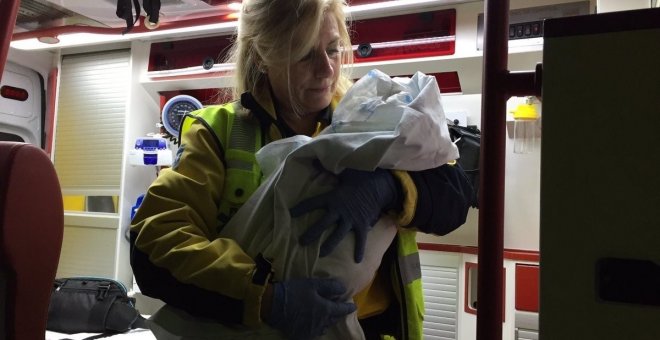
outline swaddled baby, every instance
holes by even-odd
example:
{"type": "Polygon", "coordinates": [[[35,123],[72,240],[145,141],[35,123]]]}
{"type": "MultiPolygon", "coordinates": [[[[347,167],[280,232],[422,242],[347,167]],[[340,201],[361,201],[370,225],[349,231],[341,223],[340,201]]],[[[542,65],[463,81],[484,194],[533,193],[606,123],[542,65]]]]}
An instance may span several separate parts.
{"type": "MultiPolygon", "coordinates": [[[[324,211],[315,211],[297,218],[290,217],[289,209],[304,199],[329,191],[337,184],[336,175],[346,168],[369,170],[379,168],[417,171],[436,167],[458,158],[458,152],[450,138],[440,100],[440,92],[434,77],[418,73],[410,78],[392,78],[375,69],[355,83],[335,109],[332,124],[317,137],[297,136],[273,142],[263,147],[256,156],[265,178],[261,185],[224,228],[220,236],[236,240],[248,255],[255,257],[260,254],[271,261],[275,280],[282,281],[291,279],[312,277],[323,278],[332,277],[343,283],[347,289],[344,298],[348,302],[371,282],[385,252],[396,235],[397,227],[392,218],[383,215],[369,231],[364,258],[359,264],[354,261],[355,239],[353,233],[349,233],[328,256],[319,257],[320,247],[333,230],[326,230],[316,243],[302,247],[298,241],[301,235],[323,215],[324,211]]],[[[354,312],[330,327],[322,337],[329,339],[363,339],[364,335],[354,312]]],[[[278,338],[282,334],[266,326],[259,330],[235,329],[218,325],[218,329],[224,329],[225,338],[235,335],[256,335],[262,338],[278,338]]]]}

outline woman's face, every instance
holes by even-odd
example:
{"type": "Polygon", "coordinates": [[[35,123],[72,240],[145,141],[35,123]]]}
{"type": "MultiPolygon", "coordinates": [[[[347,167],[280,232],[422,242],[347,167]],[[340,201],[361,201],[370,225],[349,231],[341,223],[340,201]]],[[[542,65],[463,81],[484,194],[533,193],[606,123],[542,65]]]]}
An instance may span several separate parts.
{"type": "Polygon", "coordinates": [[[295,106],[292,101],[296,103],[301,110],[298,114],[306,115],[316,113],[328,106],[334,94],[341,64],[340,39],[338,25],[334,16],[329,13],[325,13],[318,38],[318,42],[312,51],[301,60],[293,63],[290,69],[290,87],[287,79],[286,68],[274,66],[268,67],[268,77],[269,81],[281,110],[291,113],[295,106]]]}

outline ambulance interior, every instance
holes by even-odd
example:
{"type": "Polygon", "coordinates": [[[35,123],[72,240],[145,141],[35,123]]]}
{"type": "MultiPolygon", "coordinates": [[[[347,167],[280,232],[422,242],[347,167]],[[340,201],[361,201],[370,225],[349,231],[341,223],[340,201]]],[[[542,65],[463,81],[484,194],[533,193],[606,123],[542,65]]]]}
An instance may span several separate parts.
{"type": "MultiPolygon", "coordinates": [[[[424,339],[479,339],[659,339],[660,254],[657,206],[660,202],[660,182],[651,170],[660,163],[659,136],[652,136],[660,116],[660,66],[660,0],[514,0],[501,2],[465,0],[349,0],[354,55],[353,76],[357,80],[374,68],[393,76],[410,76],[418,71],[436,76],[445,113],[453,124],[477,127],[486,136],[490,130],[484,124],[484,73],[487,6],[508,6],[506,70],[532,75],[543,92],[506,96],[502,113],[502,175],[499,192],[502,231],[500,249],[502,283],[494,293],[478,277],[479,262],[483,262],[482,234],[490,225],[481,209],[471,209],[465,225],[443,237],[418,233],[425,304],[424,339]],[[608,35],[589,27],[583,41],[563,32],[545,38],[544,20],[608,16],[634,28],[611,29],[608,35]],[[647,264],[613,273],[623,283],[610,300],[598,294],[593,262],[603,258],[625,258],[647,264]],[[603,177],[583,170],[598,162],[589,158],[566,165],[572,151],[570,142],[588,145],[621,145],[616,154],[598,165],[617,166],[618,177],[603,177]],[[582,101],[551,89],[582,70],[592,70],[574,80],[584,88],[593,86],[593,97],[581,92],[582,101]],[[479,313],[477,290],[501,299],[498,310],[479,313]],[[609,208],[581,201],[580,192],[587,192],[590,202],[621,192],[609,208]],[[616,144],[604,135],[620,128],[629,121],[627,139],[616,144]],[[477,316],[501,316],[492,329],[477,316]],[[588,216],[556,208],[565,202],[588,216]],[[636,52],[610,46],[607,41],[630,45],[636,52]],[[570,111],[559,119],[544,115],[559,111],[570,111]],[[514,134],[518,126],[526,126],[527,137],[514,134]],[[590,119],[577,119],[594,111],[599,111],[590,119]],[[567,193],[560,183],[574,183],[567,193]],[[598,68],[610,76],[599,79],[598,68]],[[630,298],[641,287],[645,294],[630,298]],[[599,227],[576,228],[588,223],[599,227]],[[609,81],[628,85],[608,86],[609,81]],[[583,184],[599,190],[580,189],[583,184]],[[610,181],[625,182],[621,188],[610,181]],[[629,22],[636,15],[645,19],[629,22]],[[628,217],[623,222],[617,212],[628,217]]],[[[157,175],[159,167],[170,165],[178,137],[166,128],[170,99],[190,96],[205,106],[226,100],[232,66],[221,62],[234,32],[239,1],[183,0],[161,2],[158,24],[146,24],[144,15],[128,30],[126,20],[118,17],[116,1],[50,0],[0,1],[0,21],[14,23],[4,28],[0,108],[0,140],[33,144],[44,150],[54,165],[63,196],[63,236],[56,277],[109,277],[123,282],[134,296],[141,314],[152,315],[163,303],[142,295],[134,282],[129,261],[128,227],[137,201],[157,175]],[[135,143],[152,139],[166,142],[148,163],[145,150],[135,143]]]]}

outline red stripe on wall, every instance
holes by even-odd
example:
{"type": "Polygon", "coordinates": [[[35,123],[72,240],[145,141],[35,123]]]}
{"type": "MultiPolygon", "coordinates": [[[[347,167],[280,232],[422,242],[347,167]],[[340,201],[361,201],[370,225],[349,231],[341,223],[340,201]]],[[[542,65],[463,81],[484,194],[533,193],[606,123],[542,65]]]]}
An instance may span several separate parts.
{"type": "MultiPolygon", "coordinates": [[[[478,254],[478,247],[472,246],[466,246],[445,244],[425,243],[418,243],[419,249],[423,250],[448,252],[469,254],[476,255],[478,254]]],[[[503,255],[504,259],[522,261],[539,262],[540,258],[540,255],[538,251],[521,250],[513,249],[504,249],[503,255]]]]}
{"type": "Polygon", "coordinates": [[[45,138],[45,152],[51,157],[53,146],[53,138],[55,130],[55,118],[58,77],[58,68],[52,68],[48,75],[46,96],[47,102],[46,113],[44,127],[46,129],[45,138]]]}

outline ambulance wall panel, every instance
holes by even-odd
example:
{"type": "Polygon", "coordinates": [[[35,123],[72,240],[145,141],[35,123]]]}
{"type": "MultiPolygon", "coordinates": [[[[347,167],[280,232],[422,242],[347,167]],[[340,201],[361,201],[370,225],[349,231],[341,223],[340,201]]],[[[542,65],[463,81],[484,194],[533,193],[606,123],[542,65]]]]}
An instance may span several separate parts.
{"type": "Polygon", "coordinates": [[[460,275],[460,255],[426,251],[420,251],[420,256],[422,275],[422,284],[424,296],[426,313],[423,325],[424,339],[451,340],[459,340],[459,319],[460,311],[459,307],[460,275]]]}
{"type": "Polygon", "coordinates": [[[115,216],[92,217],[83,214],[67,214],[65,218],[65,224],[62,248],[56,277],[86,276],[115,277],[116,253],[115,243],[118,221],[115,216]]]}
{"type": "Polygon", "coordinates": [[[117,210],[118,200],[123,200],[121,189],[124,184],[124,138],[130,86],[132,61],[128,49],[86,53],[64,54],[61,67],[56,116],[55,146],[53,152],[54,161],[66,203],[76,198],[82,198],[83,206],[75,209],[65,203],[65,235],[57,276],[101,276],[115,278],[129,285],[132,279],[128,255],[128,242],[125,236],[126,228],[121,228],[119,222],[124,214],[123,209],[117,210]],[[89,205],[91,195],[111,200],[111,208],[100,212],[89,205]]]}

